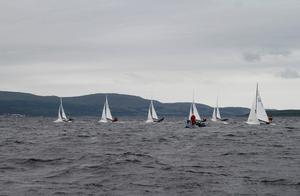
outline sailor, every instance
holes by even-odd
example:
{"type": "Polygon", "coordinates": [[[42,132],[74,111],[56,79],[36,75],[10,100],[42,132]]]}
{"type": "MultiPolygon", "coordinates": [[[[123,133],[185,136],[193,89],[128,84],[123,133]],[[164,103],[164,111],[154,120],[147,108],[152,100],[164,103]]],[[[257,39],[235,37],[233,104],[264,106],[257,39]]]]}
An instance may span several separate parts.
{"type": "Polygon", "coordinates": [[[192,113],[191,117],[190,121],[191,119],[191,124],[194,125],[196,124],[196,118],[194,114],[193,115],[192,113]]]}
{"type": "Polygon", "coordinates": [[[270,115],[268,118],[269,122],[271,123],[273,119],[274,118],[270,115]]]}

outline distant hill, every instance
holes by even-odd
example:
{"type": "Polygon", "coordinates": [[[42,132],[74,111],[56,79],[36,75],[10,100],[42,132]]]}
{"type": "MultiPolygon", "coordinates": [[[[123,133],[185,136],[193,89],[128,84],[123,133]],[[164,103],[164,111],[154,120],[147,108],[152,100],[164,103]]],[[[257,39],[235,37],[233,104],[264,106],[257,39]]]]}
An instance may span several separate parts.
{"type": "Polygon", "coordinates": [[[267,110],[267,113],[273,116],[300,116],[300,110],[267,110]]]}
{"type": "MultiPolygon", "coordinates": [[[[100,116],[105,98],[106,95],[108,96],[111,109],[114,116],[131,116],[146,117],[149,104],[149,100],[136,96],[117,94],[95,94],[74,97],[64,97],[63,99],[64,107],[67,113],[71,114],[71,116],[100,116]]],[[[41,96],[25,93],[0,91],[0,115],[9,114],[21,114],[29,116],[56,116],[57,114],[59,103],[59,98],[55,96],[41,96]]],[[[190,103],[163,103],[156,101],[154,101],[155,106],[157,111],[160,116],[187,116],[189,111],[190,103]]],[[[249,113],[249,109],[240,107],[227,107],[225,108],[220,108],[223,116],[244,116],[249,113]]],[[[200,115],[210,117],[213,109],[209,106],[204,104],[197,104],[200,115]]],[[[277,110],[274,114],[281,114],[277,110]]],[[[291,114],[299,114],[300,112],[294,112],[291,114]]],[[[287,112],[283,115],[289,114],[288,110],[287,112]]]]}

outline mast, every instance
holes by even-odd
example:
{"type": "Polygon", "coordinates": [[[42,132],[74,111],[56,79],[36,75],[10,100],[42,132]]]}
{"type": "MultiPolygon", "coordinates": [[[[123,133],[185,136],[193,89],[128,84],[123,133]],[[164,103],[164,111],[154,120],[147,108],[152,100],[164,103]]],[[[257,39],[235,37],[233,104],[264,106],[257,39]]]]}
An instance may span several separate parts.
{"type": "Polygon", "coordinates": [[[193,88],[193,101],[192,106],[193,104],[192,111],[193,116],[194,114],[195,110],[194,112],[195,99],[195,90],[193,88]]]}
{"type": "Polygon", "coordinates": [[[217,98],[217,108],[216,115],[217,119],[221,120],[222,118],[221,117],[219,108],[218,103],[218,96],[217,98]]]}

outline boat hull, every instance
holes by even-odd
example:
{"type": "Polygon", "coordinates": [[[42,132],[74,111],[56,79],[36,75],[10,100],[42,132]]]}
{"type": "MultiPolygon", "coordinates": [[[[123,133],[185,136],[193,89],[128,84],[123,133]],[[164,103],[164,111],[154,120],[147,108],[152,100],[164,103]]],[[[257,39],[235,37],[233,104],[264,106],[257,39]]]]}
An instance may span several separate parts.
{"type": "Polygon", "coordinates": [[[251,125],[260,125],[260,122],[255,122],[247,121],[246,124],[251,125]]]}
{"type": "Polygon", "coordinates": [[[163,121],[164,119],[164,117],[161,118],[157,120],[152,121],[158,123],[163,121]]]}

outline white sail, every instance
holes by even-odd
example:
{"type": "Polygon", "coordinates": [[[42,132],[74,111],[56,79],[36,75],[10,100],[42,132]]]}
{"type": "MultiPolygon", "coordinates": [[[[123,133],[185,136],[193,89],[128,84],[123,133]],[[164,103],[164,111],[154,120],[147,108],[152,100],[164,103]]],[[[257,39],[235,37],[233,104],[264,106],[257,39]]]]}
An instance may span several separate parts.
{"type": "Polygon", "coordinates": [[[152,117],[154,120],[158,120],[158,117],[154,107],[153,101],[151,99],[151,111],[152,117]]]}
{"type": "Polygon", "coordinates": [[[252,108],[251,108],[247,123],[250,124],[260,124],[259,120],[266,122],[269,122],[269,120],[265,110],[262,103],[258,88],[258,84],[257,83],[256,89],[256,93],[255,98],[252,105],[252,108]]]}
{"type": "Polygon", "coordinates": [[[256,113],[257,101],[256,96],[255,98],[252,105],[249,115],[247,122],[247,124],[260,124],[260,123],[257,117],[256,113]]]}
{"type": "Polygon", "coordinates": [[[158,116],[155,110],[154,105],[152,100],[151,100],[148,111],[148,116],[146,121],[147,123],[154,122],[154,120],[158,120],[158,116]]]}
{"type": "Polygon", "coordinates": [[[65,122],[69,121],[69,120],[66,115],[64,111],[62,100],[62,98],[60,98],[60,103],[58,111],[58,119],[53,122],[65,122]]]}
{"type": "Polygon", "coordinates": [[[59,106],[58,115],[58,120],[62,120],[61,111],[61,106],[59,106]]]}
{"type": "Polygon", "coordinates": [[[102,122],[105,123],[109,121],[107,120],[111,120],[112,122],[113,118],[110,110],[108,100],[106,95],[106,99],[103,107],[102,113],[102,116],[99,122],[102,122]]]}
{"type": "Polygon", "coordinates": [[[257,118],[262,121],[267,122],[269,122],[269,119],[267,115],[266,110],[265,111],[260,95],[258,90],[257,93],[257,118]]]}
{"type": "Polygon", "coordinates": [[[221,117],[218,105],[218,99],[217,97],[216,106],[214,108],[212,116],[212,119],[210,120],[214,121],[221,120],[221,117]]]}
{"type": "Polygon", "coordinates": [[[149,123],[154,122],[152,117],[151,110],[151,103],[149,106],[148,112],[148,116],[146,122],[147,123],[149,123]]]}
{"type": "Polygon", "coordinates": [[[61,114],[61,106],[59,106],[58,111],[58,119],[53,122],[63,122],[63,120],[61,114]]]}
{"type": "Polygon", "coordinates": [[[211,120],[213,121],[217,121],[216,111],[216,107],[215,109],[214,107],[212,116],[211,120]]]}
{"type": "Polygon", "coordinates": [[[188,118],[190,120],[193,113],[193,104],[191,104],[188,118]]]}
{"type": "Polygon", "coordinates": [[[196,119],[197,120],[201,120],[201,118],[196,107],[196,105],[194,102],[191,104],[189,116],[189,120],[190,120],[192,115],[195,115],[196,119]]]}
{"type": "Polygon", "coordinates": [[[226,122],[224,122],[228,119],[222,119],[220,112],[219,106],[218,103],[218,98],[217,96],[216,104],[213,110],[213,112],[211,120],[215,122],[222,122],[224,124],[229,124],[226,122]]]}
{"type": "Polygon", "coordinates": [[[104,104],[102,112],[102,114],[101,118],[99,122],[105,122],[103,123],[107,122],[106,115],[106,104],[104,104]]]}
{"type": "Polygon", "coordinates": [[[109,106],[107,96],[106,98],[106,104],[105,102],[106,108],[106,118],[110,120],[114,120],[113,119],[109,106]]]}
{"type": "Polygon", "coordinates": [[[217,119],[219,119],[220,121],[221,117],[219,109],[219,107],[217,107],[217,113],[216,111],[217,115],[217,119]]]}
{"type": "Polygon", "coordinates": [[[193,107],[193,111],[196,118],[196,120],[201,120],[201,118],[196,107],[196,105],[194,102],[193,107]]]}
{"type": "Polygon", "coordinates": [[[61,99],[61,115],[63,120],[68,120],[68,119],[64,111],[62,100],[62,97],[61,99]]]}
{"type": "Polygon", "coordinates": [[[216,118],[220,120],[222,119],[220,113],[218,103],[218,98],[217,96],[216,109],[216,118]]]}

